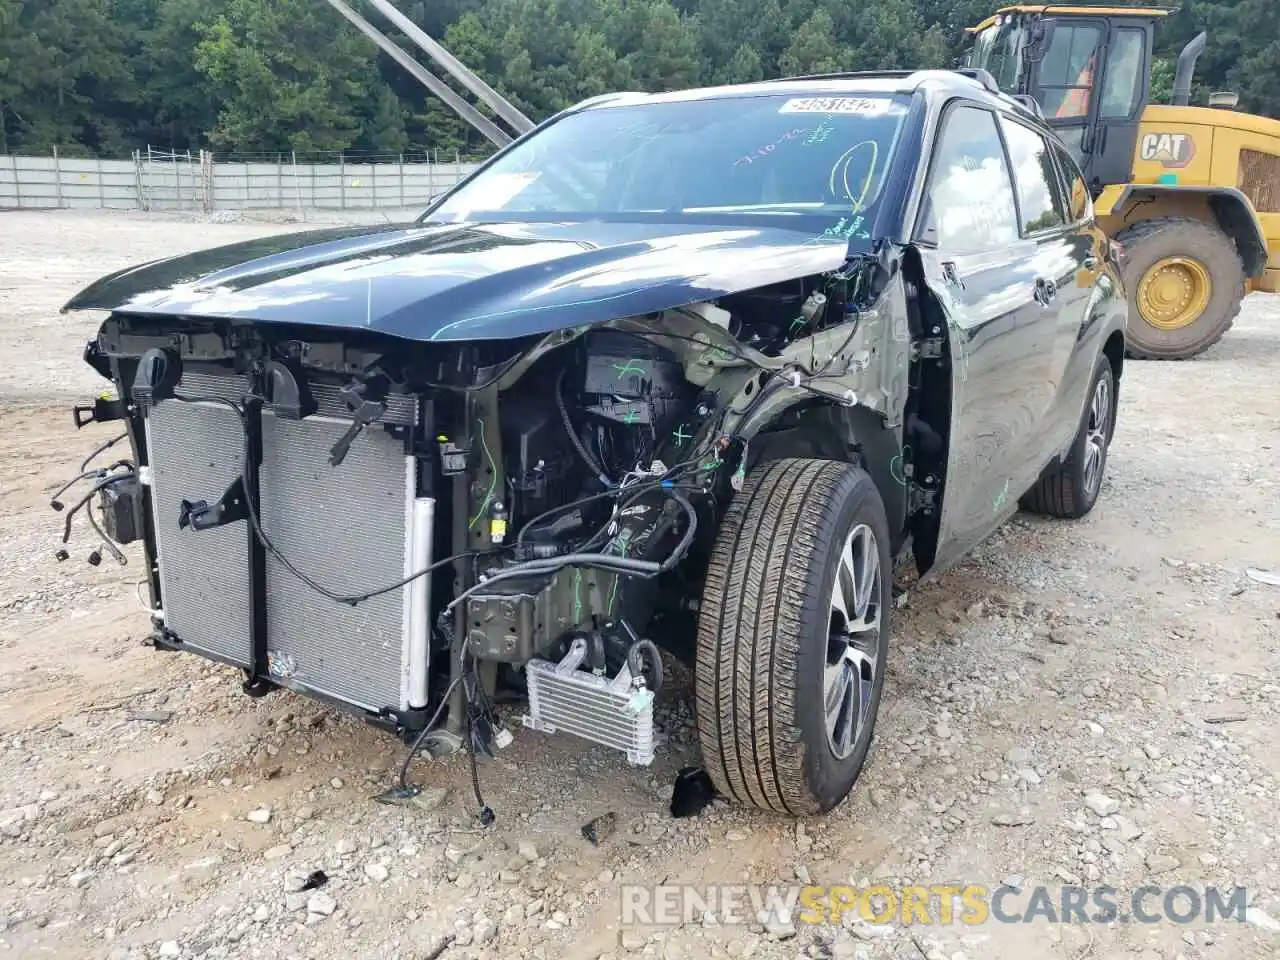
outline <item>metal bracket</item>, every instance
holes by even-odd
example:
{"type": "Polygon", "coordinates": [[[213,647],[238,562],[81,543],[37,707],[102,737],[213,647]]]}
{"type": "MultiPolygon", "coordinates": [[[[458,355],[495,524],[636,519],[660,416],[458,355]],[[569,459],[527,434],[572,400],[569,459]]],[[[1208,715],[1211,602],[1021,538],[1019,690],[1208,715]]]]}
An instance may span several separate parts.
{"type": "Polygon", "coordinates": [[[191,527],[195,531],[213,528],[248,518],[244,480],[240,476],[229,486],[220,499],[211,505],[204,500],[192,502],[184,499],[181,503],[178,522],[179,528],[191,527]]]}
{"type": "Polygon", "coordinates": [[[932,513],[936,511],[938,499],[938,489],[934,486],[927,486],[915,483],[911,483],[908,488],[908,501],[907,506],[909,515],[920,513],[932,513]]]}
{"type": "Polygon", "coordinates": [[[270,693],[279,689],[276,684],[262,677],[253,677],[249,676],[246,670],[247,679],[242,684],[242,691],[248,696],[255,699],[263,697],[270,693]]]}
{"type": "Polygon", "coordinates": [[[945,354],[945,341],[940,337],[935,338],[924,338],[913,342],[912,347],[913,359],[941,359],[945,354]]]}
{"type": "Polygon", "coordinates": [[[78,404],[73,407],[72,414],[76,428],[80,429],[91,423],[96,423],[116,421],[123,419],[127,414],[126,405],[122,400],[104,395],[95,398],[92,404],[78,404]]]}

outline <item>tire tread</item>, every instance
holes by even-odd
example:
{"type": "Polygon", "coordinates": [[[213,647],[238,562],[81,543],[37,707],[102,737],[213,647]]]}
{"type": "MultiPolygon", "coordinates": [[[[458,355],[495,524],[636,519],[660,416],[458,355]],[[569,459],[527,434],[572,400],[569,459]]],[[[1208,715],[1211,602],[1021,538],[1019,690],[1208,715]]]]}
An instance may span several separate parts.
{"type": "Polygon", "coordinates": [[[798,664],[805,627],[802,621],[815,578],[833,549],[834,511],[851,490],[857,472],[847,464],[823,460],[785,459],[768,463],[749,474],[743,488],[731,502],[721,525],[730,535],[718,537],[708,565],[699,624],[695,673],[698,726],[705,766],[715,783],[736,801],[785,814],[802,815],[818,812],[818,803],[806,779],[804,746],[797,722],[798,664]]]}

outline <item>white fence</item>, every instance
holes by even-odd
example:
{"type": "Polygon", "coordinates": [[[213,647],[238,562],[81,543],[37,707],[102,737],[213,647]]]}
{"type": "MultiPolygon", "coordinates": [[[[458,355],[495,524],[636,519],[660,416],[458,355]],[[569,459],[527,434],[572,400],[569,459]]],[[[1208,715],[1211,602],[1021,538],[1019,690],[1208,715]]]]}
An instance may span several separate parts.
{"type": "Polygon", "coordinates": [[[158,153],[149,149],[128,160],[116,160],[0,155],[0,209],[87,208],[212,211],[273,208],[286,209],[366,209],[422,206],[474,170],[478,164],[458,161],[449,162],[357,162],[303,163],[285,155],[272,162],[222,162],[205,150],[195,154],[158,153]]]}

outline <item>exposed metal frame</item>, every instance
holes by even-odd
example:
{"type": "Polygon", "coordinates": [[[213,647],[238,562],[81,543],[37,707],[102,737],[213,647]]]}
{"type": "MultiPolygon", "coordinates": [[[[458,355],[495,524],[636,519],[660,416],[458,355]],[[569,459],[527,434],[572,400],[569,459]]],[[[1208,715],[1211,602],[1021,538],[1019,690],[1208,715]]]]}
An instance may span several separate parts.
{"type": "Polygon", "coordinates": [[[388,0],[368,0],[373,6],[399,28],[416,44],[454,78],[490,107],[519,134],[532,130],[535,124],[485,82],[473,73],[446,49],[403,14],[388,0]]]}
{"type": "Polygon", "coordinates": [[[399,46],[355,11],[342,0],[326,0],[329,4],[430,91],[442,100],[464,120],[497,146],[501,147],[511,142],[511,136],[482,114],[440,79],[428,71],[399,46]]]}

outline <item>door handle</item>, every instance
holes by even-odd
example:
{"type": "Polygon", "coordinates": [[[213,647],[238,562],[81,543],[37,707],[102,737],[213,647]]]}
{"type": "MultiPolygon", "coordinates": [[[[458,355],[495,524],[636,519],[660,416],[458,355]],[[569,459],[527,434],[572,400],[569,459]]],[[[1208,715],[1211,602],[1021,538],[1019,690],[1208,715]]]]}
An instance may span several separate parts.
{"type": "Polygon", "coordinates": [[[941,263],[941,268],[944,280],[950,285],[955,287],[961,290],[965,290],[965,285],[959,276],[954,261],[945,261],[941,263]]]}

